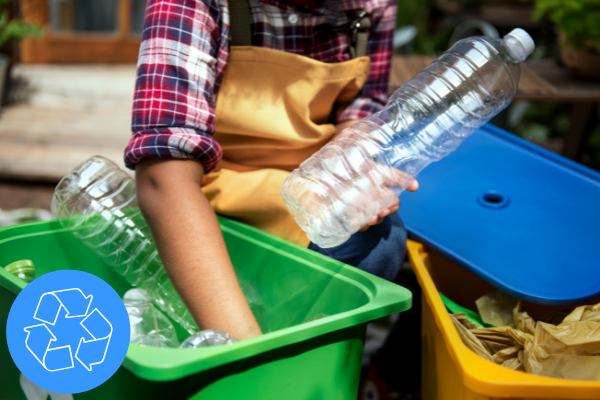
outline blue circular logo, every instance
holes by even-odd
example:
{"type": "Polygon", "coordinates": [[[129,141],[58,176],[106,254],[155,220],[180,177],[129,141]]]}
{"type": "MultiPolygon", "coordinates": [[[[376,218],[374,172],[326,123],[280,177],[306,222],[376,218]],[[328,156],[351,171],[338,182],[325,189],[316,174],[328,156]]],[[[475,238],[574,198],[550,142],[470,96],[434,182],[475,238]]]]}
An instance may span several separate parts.
{"type": "Polygon", "coordinates": [[[72,270],[61,270],[42,275],[24,288],[13,303],[7,321],[6,337],[11,356],[22,373],[37,386],[52,392],[73,394],[93,389],[111,377],[123,362],[129,346],[130,330],[129,318],[123,302],[113,288],[101,279],[89,273],[72,270]]]}

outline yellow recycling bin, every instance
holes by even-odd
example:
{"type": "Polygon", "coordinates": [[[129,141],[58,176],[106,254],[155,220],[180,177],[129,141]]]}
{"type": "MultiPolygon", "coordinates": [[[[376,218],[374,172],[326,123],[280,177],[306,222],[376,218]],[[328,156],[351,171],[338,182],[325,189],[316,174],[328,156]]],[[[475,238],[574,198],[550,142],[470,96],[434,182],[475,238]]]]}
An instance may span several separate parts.
{"type": "MultiPolygon", "coordinates": [[[[423,374],[422,389],[423,400],[467,400],[506,399],[524,400],[561,399],[600,399],[600,382],[558,379],[540,376],[512,370],[495,364],[480,357],[464,345],[439,294],[439,291],[457,303],[468,308],[474,308],[476,299],[497,289],[461,267],[419,243],[408,240],[408,255],[423,291],[422,302],[423,306],[422,339],[423,374]]],[[[524,307],[534,319],[560,307],[548,306],[524,303],[524,307]]],[[[595,304],[600,300],[593,300],[588,304],[595,304]]]]}

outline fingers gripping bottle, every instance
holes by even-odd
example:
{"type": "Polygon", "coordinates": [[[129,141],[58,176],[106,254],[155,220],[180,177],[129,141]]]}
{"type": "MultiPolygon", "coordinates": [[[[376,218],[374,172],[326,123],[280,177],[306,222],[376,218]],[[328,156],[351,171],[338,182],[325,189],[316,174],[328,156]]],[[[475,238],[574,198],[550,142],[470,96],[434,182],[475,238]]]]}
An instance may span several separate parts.
{"type": "Polygon", "coordinates": [[[72,173],[64,177],[56,187],[51,207],[53,215],[67,228],[110,265],[132,285],[145,291],[153,302],[173,320],[177,322],[191,334],[200,331],[172,285],[161,262],[149,229],[138,208],[134,180],[110,160],[96,155],[75,168],[72,173]]]}
{"type": "Polygon", "coordinates": [[[520,74],[520,63],[534,51],[534,42],[523,29],[515,29],[502,39],[486,37],[471,37],[458,42],[424,70],[397,90],[383,110],[355,124],[304,162],[289,175],[282,188],[282,195],[290,211],[311,241],[323,248],[333,247],[341,244],[394,200],[427,165],[444,157],[454,150],[470,135],[508,105],[516,93],[520,74]]]}

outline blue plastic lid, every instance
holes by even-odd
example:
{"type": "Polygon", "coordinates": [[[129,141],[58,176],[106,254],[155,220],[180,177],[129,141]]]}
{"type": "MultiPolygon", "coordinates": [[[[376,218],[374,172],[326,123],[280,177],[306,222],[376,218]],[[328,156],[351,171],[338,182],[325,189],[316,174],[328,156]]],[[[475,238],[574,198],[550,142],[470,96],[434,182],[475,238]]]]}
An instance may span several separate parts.
{"type": "Polygon", "coordinates": [[[441,161],[431,164],[419,176],[420,189],[414,193],[402,193],[400,213],[411,236],[425,243],[496,287],[515,297],[532,302],[551,305],[570,305],[587,301],[600,295],[600,174],[492,126],[486,125],[470,137],[454,152],[441,161]]]}

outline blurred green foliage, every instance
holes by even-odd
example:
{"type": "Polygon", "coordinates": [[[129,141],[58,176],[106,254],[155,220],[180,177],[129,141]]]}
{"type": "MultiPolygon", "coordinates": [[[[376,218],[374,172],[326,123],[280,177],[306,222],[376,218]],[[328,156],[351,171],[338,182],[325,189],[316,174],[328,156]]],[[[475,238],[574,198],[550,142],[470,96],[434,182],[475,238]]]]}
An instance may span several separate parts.
{"type": "MultiPolygon", "coordinates": [[[[419,31],[413,45],[413,53],[431,56],[437,56],[446,50],[453,30],[460,20],[460,16],[446,15],[436,10],[432,0],[398,0],[397,28],[407,25],[415,25],[419,31]]],[[[588,45],[591,39],[600,52],[600,0],[535,0],[535,18],[546,16],[555,23],[573,47],[588,45]]],[[[566,137],[570,122],[572,104],[562,103],[531,103],[519,121],[510,130],[517,135],[538,144],[566,137]]],[[[558,50],[555,31],[550,24],[543,22],[535,32],[536,50],[530,59],[557,58],[558,50]]],[[[583,155],[583,163],[590,167],[600,171],[600,123],[598,123],[591,134],[583,155]]],[[[457,0],[462,8],[474,8],[484,3],[510,3],[519,4],[534,3],[530,0],[457,0]]],[[[600,107],[597,114],[600,122],[600,107]]]]}
{"type": "Polygon", "coordinates": [[[10,20],[9,17],[8,5],[12,0],[0,0],[0,48],[11,40],[19,40],[28,37],[37,37],[43,35],[43,30],[31,24],[29,24],[19,20],[10,20]]]}
{"type": "Polygon", "coordinates": [[[397,22],[396,26],[401,27],[407,25],[413,25],[417,27],[418,33],[414,41],[414,53],[431,56],[439,55],[447,49],[453,26],[447,26],[443,24],[433,27],[431,17],[433,9],[433,0],[399,0],[398,5],[397,22]]]}
{"type": "Polygon", "coordinates": [[[512,132],[525,139],[536,143],[540,143],[551,139],[564,137],[568,129],[570,121],[570,117],[571,105],[562,103],[531,103],[521,120],[512,130],[512,132]]]}
{"type": "MultiPolygon", "coordinates": [[[[569,127],[571,122],[571,114],[572,108],[577,106],[576,104],[560,103],[531,103],[522,118],[517,125],[510,129],[513,133],[527,140],[537,144],[543,144],[554,139],[560,139],[564,140],[567,136],[569,127]]],[[[600,171],[600,106],[597,110],[597,122],[591,132],[583,152],[581,162],[585,165],[596,170],[600,171]]],[[[517,107],[517,103],[514,103],[508,108],[517,107]]]]}
{"type": "Polygon", "coordinates": [[[535,4],[535,10],[534,17],[538,19],[546,16],[555,23],[560,32],[564,35],[566,42],[574,48],[579,50],[592,49],[600,52],[600,0],[537,0],[535,4]]]}

